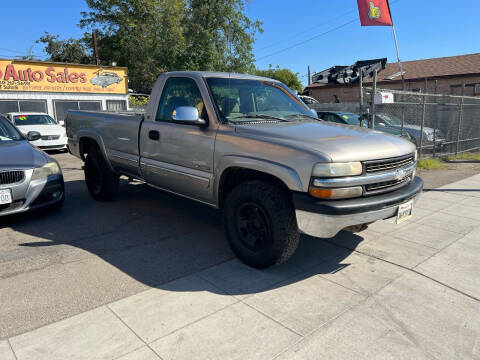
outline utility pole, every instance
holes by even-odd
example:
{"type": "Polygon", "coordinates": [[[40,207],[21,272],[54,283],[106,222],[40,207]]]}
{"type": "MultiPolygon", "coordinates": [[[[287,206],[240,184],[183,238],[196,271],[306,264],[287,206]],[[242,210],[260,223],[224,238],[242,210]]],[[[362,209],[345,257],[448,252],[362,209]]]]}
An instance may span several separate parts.
{"type": "Polygon", "coordinates": [[[308,75],[308,85],[312,84],[311,83],[311,76],[310,67],[308,64],[308,73],[307,71],[308,75]]]}
{"type": "Polygon", "coordinates": [[[94,48],[94,52],[95,62],[97,66],[100,65],[99,60],[98,49],[97,44],[97,40],[96,31],[93,31],[92,35],[94,48]]]}

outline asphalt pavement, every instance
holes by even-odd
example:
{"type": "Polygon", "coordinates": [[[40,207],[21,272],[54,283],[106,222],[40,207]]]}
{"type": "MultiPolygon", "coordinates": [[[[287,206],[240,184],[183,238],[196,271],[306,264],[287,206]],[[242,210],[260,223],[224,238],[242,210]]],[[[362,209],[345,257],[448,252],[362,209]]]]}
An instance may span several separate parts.
{"type": "Polygon", "coordinates": [[[123,180],[118,197],[114,202],[100,203],[90,199],[83,181],[82,163],[68,154],[56,154],[65,174],[67,199],[61,211],[18,215],[0,219],[0,359],[303,359],[480,359],[480,282],[478,260],[480,253],[480,174],[425,193],[415,207],[413,219],[398,225],[386,220],[376,223],[360,234],[342,232],[333,239],[320,239],[303,236],[297,253],[286,264],[263,271],[247,267],[235,259],[224,238],[220,214],[212,208],[157,191],[141,183],[123,180]]]}

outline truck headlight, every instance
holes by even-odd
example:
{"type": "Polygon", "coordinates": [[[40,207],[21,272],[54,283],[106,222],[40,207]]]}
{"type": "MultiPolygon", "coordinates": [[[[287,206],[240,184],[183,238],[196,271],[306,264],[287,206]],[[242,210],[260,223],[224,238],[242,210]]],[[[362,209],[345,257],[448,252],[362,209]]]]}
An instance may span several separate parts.
{"type": "Polygon", "coordinates": [[[416,162],[418,159],[418,150],[416,149],[414,153],[414,161],[416,162]]]}
{"type": "Polygon", "coordinates": [[[324,188],[318,188],[311,186],[309,189],[309,194],[315,198],[326,199],[342,199],[359,197],[363,195],[363,190],[361,186],[352,187],[344,188],[332,188],[328,189],[324,188]]]}
{"type": "Polygon", "coordinates": [[[312,172],[312,176],[321,177],[333,177],[352,176],[361,175],[363,172],[363,168],[361,162],[350,162],[346,163],[319,163],[315,165],[312,172]]]}
{"type": "Polygon", "coordinates": [[[41,167],[37,168],[34,169],[31,180],[36,180],[49,178],[47,177],[58,174],[60,171],[60,169],[56,162],[51,162],[46,164],[41,167]]]}

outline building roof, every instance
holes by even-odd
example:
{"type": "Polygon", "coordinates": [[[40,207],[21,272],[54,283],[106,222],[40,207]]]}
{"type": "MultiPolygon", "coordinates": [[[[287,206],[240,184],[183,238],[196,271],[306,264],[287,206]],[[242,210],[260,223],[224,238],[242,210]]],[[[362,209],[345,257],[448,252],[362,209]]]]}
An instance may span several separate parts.
{"type": "Polygon", "coordinates": [[[71,66],[79,67],[96,68],[100,67],[104,69],[128,69],[127,67],[119,66],[100,65],[90,64],[84,64],[64,62],[45,61],[37,60],[10,59],[0,58],[0,61],[10,62],[14,64],[24,64],[41,65],[43,66],[48,65],[71,66]]]}
{"type": "MultiPolygon", "coordinates": [[[[455,56],[426,59],[402,62],[402,67],[405,72],[404,76],[406,80],[430,78],[435,78],[447,76],[453,76],[475,74],[480,74],[480,53],[455,56]]],[[[386,63],[386,68],[379,73],[378,81],[392,81],[388,77],[399,72],[398,62],[386,63]]],[[[328,84],[312,84],[306,87],[320,87],[328,84]]],[[[402,76],[397,76],[392,80],[395,81],[400,81],[402,76]]],[[[364,80],[371,83],[372,78],[364,80]]]]}

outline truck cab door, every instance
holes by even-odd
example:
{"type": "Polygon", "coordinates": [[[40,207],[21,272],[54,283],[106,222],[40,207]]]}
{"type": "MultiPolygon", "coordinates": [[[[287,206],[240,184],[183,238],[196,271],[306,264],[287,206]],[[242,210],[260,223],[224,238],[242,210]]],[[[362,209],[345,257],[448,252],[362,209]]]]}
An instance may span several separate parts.
{"type": "Polygon", "coordinates": [[[140,134],[140,158],[142,172],[147,182],[162,189],[209,203],[213,201],[213,168],[214,146],[217,124],[208,117],[204,99],[198,85],[194,79],[187,77],[170,77],[165,82],[156,113],[146,119],[143,123],[140,134]],[[200,117],[208,123],[204,126],[180,124],[172,122],[172,115],[179,106],[195,106],[199,111],[200,117]]]}

